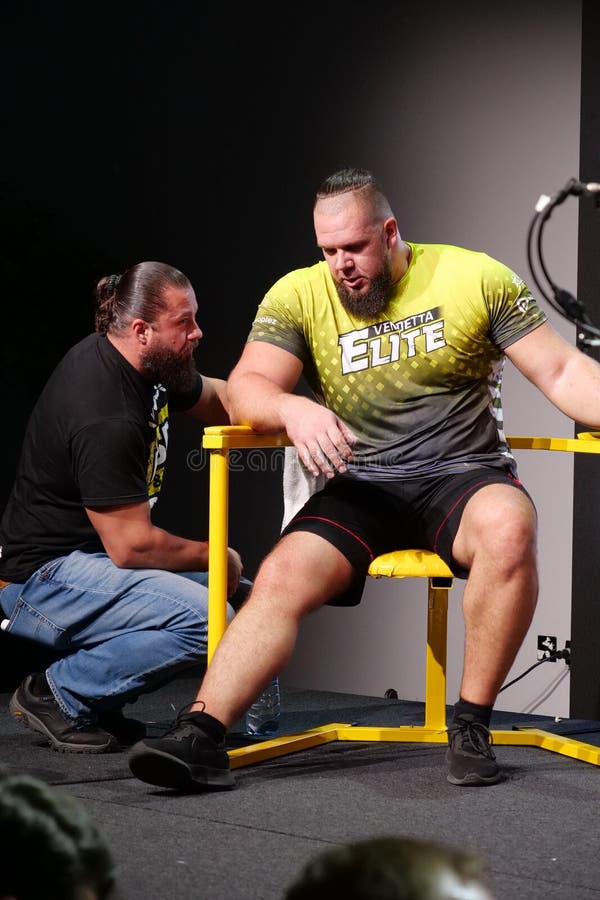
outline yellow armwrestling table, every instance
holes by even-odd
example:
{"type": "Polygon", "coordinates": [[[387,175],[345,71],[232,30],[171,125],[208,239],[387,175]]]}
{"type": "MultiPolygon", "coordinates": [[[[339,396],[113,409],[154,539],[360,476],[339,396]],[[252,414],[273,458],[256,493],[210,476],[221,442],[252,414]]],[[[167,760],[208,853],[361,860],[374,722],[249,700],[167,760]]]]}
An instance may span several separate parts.
{"type": "MultiPolygon", "coordinates": [[[[447,743],[446,702],[446,669],[448,593],[453,583],[453,573],[436,553],[419,550],[402,550],[379,556],[371,564],[368,574],[374,577],[422,577],[428,579],[428,603],[424,721],[422,725],[406,725],[390,727],[365,726],[348,723],[331,723],[296,734],[279,736],[228,751],[231,767],[236,768],[334,741],[370,741],[447,743]]],[[[203,447],[209,451],[209,524],[208,659],[209,663],[226,626],[228,521],[229,499],[229,451],[233,449],[272,448],[291,446],[286,434],[258,434],[247,426],[211,426],[204,429],[203,447]]],[[[537,747],[600,766],[600,747],[531,727],[516,727],[512,730],[492,729],[493,744],[537,747]]],[[[600,453],[600,432],[582,432],[575,439],[535,436],[515,436],[507,438],[511,448],[573,452],[600,453]]]]}

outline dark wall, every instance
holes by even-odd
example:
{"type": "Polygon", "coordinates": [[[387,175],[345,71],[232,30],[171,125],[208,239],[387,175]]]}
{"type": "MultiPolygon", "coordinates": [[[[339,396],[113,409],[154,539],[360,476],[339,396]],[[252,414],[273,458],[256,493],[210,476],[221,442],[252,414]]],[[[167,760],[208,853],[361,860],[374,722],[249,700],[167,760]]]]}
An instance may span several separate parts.
{"type": "MultiPolygon", "coordinates": [[[[598,529],[598,511],[600,507],[600,459],[597,455],[576,454],[574,476],[573,571],[571,689],[571,715],[582,718],[600,719],[600,608],[598,602],[600,579],[600,537],[598,529]]],[[[600,82],[600,20],[596,6],[589,0],[583,4],[582,43],[581,163],[580,178],[586,182],[600,182],[600,100],[598,89],[600,82]]],[[[600,199],[581,198],[579,214],[578,296],[596,327],[600,327],[600,267],[598,257],[600,242],[600,199]]],[[[600,347],[584,348],[595,360],[600,360],[600,347]]]]}
{"type": "MultiPolygon", "coordinates": [[[[346,163],[369,164],[362,151],[364,114],[358,100],[369,60],[390,56],[390,15],[399,30],[406,15],[392,3],[379,7],[377,17],[361,15],[361,24],[338,36],[319,16],[287,7],[284,21],[275,11],[205,9],[202,4],[148,2],[99,5],[15,4],[3,11],[2,63],[4,131],[0,180],[1,209],[0,272],[4,315],[15,319],[2,341],[3,455],[0,479],[0,509],[4,506],[13,477],[26,419],[46,377],[66,349],[93,328],[92,290],[98,278],[144,259],[160,259],[183,269],[195,286],[204,338],[197,353],[199,369],[225,378],[240,354],[256,305],[271,282],[286,270],[316,260],[311,215],[313,190],[329,171],[346,163]]],[[[195,453],[202,435],[185,423],[174,431],[165,489],[155,513],[162,525],[193,537],[206,534],[206,467],[195,453]]],[[[231,511],[231,543],[243,551],[249,574],[278,532],[281,510],[276,481],[267,475],[245,479],[237,477],[238,500],[231,511]]]]}

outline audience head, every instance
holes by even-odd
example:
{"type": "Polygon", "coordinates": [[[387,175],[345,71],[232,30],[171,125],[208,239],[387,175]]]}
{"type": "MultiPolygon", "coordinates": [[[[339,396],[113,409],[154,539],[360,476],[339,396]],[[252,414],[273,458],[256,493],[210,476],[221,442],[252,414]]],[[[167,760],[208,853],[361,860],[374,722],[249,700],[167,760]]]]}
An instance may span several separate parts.
{"type": "Polygon", "coordinates": [[[0,775],[0,900],[103,900],[111,896],[114,883],[113,861],[108,845],[83,805],[75,797],[30,776],[28,775],[0,775]]]}
{"type": "Polygon", "coordinates": [[[492,900],[492,896],[485,884],[483,861],[477,854],[437,842],[405,837],[384,836],[349,844],[324,852],[306,865],[295,882],[287,890],[284,900],[332,900],[339,897],[345,900],[492,900]]]}

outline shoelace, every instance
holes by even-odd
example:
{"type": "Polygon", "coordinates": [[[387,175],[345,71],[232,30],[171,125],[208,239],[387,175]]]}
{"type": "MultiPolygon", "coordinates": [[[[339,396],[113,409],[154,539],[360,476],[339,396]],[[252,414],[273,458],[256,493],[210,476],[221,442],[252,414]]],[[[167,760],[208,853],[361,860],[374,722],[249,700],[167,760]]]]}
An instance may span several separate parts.
{"type": "Polygon", "coordinates": [[[487,727],[481,723],[477,722],[466,722],[462,721],[459,723],[459,730],[456,735],[460,737],[462,746],[469,744],[474,751],[493,759],[495,756],[491,748],[493,741],[492,735],[487,727]]]}
{"type": "Polygon", "coordinates": [[[177,713],[176,719],[179,720],[182,716],[186,714],[186,711],[190,713],[190,714],[204,712],[205,708],[205,705],[204,701],[199,701],[195,700],[188,703],[182,706],[177,713]],[[196,705],[196,703],[200,707],[192,712],[191,707],[196,705]]]}
{"type": "Polygon", "coordinates": [[[164,733],[163,736],[164,737],[170,734],[178,728],[186,718],[191,719],[194,713],[191,711],[191,707],[197,704],[202,707],[193,712],[203,712],[205,707],[204,701],[192,701],[179,708],[174,721],[164,733]]]}

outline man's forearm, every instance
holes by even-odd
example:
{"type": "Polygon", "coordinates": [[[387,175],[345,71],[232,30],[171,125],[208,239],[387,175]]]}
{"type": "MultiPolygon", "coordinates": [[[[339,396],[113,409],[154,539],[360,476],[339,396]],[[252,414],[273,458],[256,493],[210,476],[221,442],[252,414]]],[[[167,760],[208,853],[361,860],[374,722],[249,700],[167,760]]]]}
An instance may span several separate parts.
{"type": "Polygon", "coordinates": [[[116,565],[123,568],[144,568],[163,569],[169,571],[208,571],[208,542],[185,539],[155,526],[143,534],[139,533],[135,536],[131,533],[109,554],[116,565]]]}
{"type": "Polygon", "coordinates": [[[282,408],[287,394],[284,390],[262,375],[252,373],[230,379],[228,383],[228,392],[230,408],[230,417],[232,424],[241,424],[248,425],[258,432],[265,433],[276,433],[285,430],[285,422],[282,408]]]}

